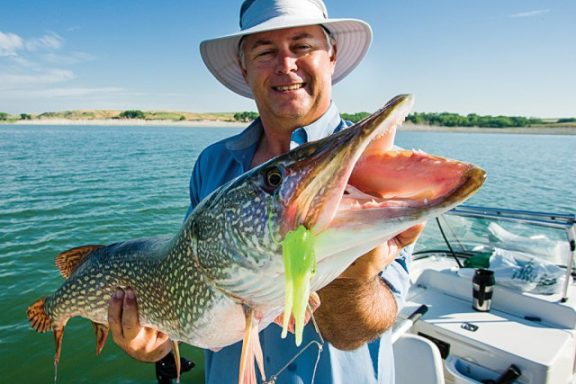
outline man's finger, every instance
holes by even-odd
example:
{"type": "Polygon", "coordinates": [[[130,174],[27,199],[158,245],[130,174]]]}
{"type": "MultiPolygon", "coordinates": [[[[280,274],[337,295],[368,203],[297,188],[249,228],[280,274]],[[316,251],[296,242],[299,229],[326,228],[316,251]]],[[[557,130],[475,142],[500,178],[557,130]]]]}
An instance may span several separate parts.
{"type": "Polygon", "coordinates": [[[308,302],[308,303],[311,308],[313,313],[321,304],[321,301],[319,296],[316,292],[312,292],[310,295],[308,302]]]}
{"type": "Polygon", "coordinates": [[[403,232],[396,236],[396,241],[399,248],[402,248],[406,246],[415,242],[423,231],[425,227],[426,223],[421,223],[409,228],[403,232]]]}
{"type": "Polygon", "coordinates": [[[124,296],[124,292],[122,289],[118,288],[111,298],[109,303],[108,314],[108,319],[109,327],[115,341],[122,337],[122,315],[124,296]]]}
{"type": "Polygon", "coordinates": [[[152,330],[155,334],[156,340],[155,339],[155,344],[159,345],[168,342],[169,338],[168,334],[152,329],[152,330]]]}
{"type": "Polygon", "coordinates": [[[122,331],[125,338],[129,340],[133,339],[137,336],[140,331],[140,326],[138,316],[138,308],[136,298],[134,292],[131,288],[126,288],[124,296],[122,314],[122,331]]]}

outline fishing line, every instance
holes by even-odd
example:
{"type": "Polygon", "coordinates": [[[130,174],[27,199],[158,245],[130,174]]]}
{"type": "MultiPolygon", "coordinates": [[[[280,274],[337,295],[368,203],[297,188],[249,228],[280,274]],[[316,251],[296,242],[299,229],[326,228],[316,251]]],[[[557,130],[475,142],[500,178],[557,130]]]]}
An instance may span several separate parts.
{"type": "Polygon", "coordinates": [[[311,318],[311,320],[314,326],[316,332],[320,339],[320,343],[318,346],[318,351],[316,360],[311,380],[311,384],[313,384],[315,379],[315,377],[319,363],[320,357],[323,350],[323,347],[325,342],[320,332],[320,330],[314,316],[313,311],[310,305],[308,305],[308,309],[310,310],[311,318]]]}
{"type": "Polygon", "coordinates": [[[308,309],[311,315],[311,320],[317,334],[320,340],[320,342],[316,340],[312,340],[298,351],[291,359],[287,361],[285,365],[274,374],[270,376],[268,380],[263,381],[263,384],[275,384],[278,377],[283,371],[287,369],[290,364],[297,360],[300,355],[304,353],[307,349],[313,345],[317,345],[318,348],[316,360],[313,371],[310,383],[313,384],[319,363],[320,358],[323,351],[325,342],[321,334],[313,313],[312,308],[308,303],[308,309]]]}
{"type": "MultiPolygon", "coordinates": [[[[451,254],[455,260],[461,270],[463,266],[456,255],[452,247],[445,234],[439,219],[437,216],[436,221],[442,236],[445,242],[449,249],[451,254]]],[[[458,243],[462,246],[459,242],[451,228],[446,219],[445,221],[448,228],[452,233],[452,234],[456,239],[458,243]]]]}

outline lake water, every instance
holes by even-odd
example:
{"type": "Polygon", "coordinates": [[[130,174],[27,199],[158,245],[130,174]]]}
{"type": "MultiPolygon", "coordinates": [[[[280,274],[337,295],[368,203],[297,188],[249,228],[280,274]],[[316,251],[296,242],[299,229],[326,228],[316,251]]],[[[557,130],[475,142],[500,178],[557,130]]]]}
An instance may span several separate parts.
{"type": "MultiPolygon", "coordinates": [[[[52,383],[54,343],[51,334],[35,334],[26,321],[26,307],[38,298],[54,291],[62,282],[54,265],[54,258],[58,253],[78,245],[110,243],[137,237],[174,234],[180,225],[188,205],[188,182],[191,169],[200,150],[210,143],[239,131],[231,128],[18,126],[2,125],[0,130],[0,344],[1,382],[52,383]]],[[[454,133],[421,133],[400,131],[395,142],[402,147],[421,149],[431,153],[473,162],[484,168],[488,174],[486,185],[467,203],[494,207],[574,213],[576,197],[576,136],[454,133]]],[[[121,352],[110,339],[100,357],[95,357],[95,343],[90,322],[76,317],[66,326],[58,383],[155,383],[153,365],[136,362],[121,352]]],[[[199,363],[198,351],[183,345],[182,354],[199,363]]],[[[196,368],[197,376],[186,374],[182,382],[195,382],[200,372],[196,368]]]]}

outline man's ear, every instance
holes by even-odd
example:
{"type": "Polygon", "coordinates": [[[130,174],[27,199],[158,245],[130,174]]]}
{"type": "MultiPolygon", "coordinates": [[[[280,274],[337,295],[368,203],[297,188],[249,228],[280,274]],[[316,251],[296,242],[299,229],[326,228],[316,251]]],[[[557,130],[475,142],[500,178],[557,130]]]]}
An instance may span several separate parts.
{"type": "Polygon", "coordinates": [[[335,43],[332,48],[332,54],[330,58],[330,59],[332,66],[332,74],[333,74],[335,69],[337,56],[337,47],[335,43]]]}
{"type": "Polygon", "coordinates": [[[332,54],[330,60],[335,63],[337,55],[337,45],[335,44],[333,44],[332,50],[332,54]]]}
{"type": "Polygon", "coordinates": [[[245,82],[248,83],[247,76],[247,72],[243,65],[241,63],[240,59],[238,59],[238,65],[240,69],[242,76],[245,82]]]}

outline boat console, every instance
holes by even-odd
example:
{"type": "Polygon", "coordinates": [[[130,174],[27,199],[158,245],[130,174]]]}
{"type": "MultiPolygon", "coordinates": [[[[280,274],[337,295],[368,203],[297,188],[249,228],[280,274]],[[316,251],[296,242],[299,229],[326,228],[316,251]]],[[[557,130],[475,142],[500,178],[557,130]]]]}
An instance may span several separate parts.
{"type": "MultiPolygon", "coordinates": [[[[407,303],[399,317],[405,317],[424,304],[428,310],[409,332],[432,341],[438,349],[443,360],[446,382],[463,383],[576,383],[576,287],[573,283],[575,219],[573,215],[548,214],[519,211],[506,211],[476,207],[460,207],[439,219],[436,223],[430,223],[417,248],[410,270],[412,284],[407,303]],[[487,311],[475,310],[473,304],[473,277],[475,268],[489,269],[497,263],[490,307],[487,311]],[[500,258],[504,254],[507,263],[502,264],[500,258]]],[[[413,356],[395,356],[396,359],[415,360],[413,356]]]]}

